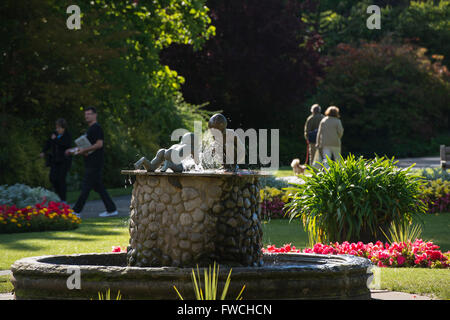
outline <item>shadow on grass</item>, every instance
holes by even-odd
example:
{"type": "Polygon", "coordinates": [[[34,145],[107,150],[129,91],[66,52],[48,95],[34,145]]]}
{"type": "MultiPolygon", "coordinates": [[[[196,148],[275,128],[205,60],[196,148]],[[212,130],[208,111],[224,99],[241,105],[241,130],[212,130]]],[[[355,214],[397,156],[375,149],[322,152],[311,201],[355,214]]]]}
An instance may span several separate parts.
{"type": "Polygon", "coordinates": [[[51,240],[56,242],[61,241],[70,241],[79,242],[98,241],[98,237],[107,236],[121,235],[120,231],[115,229],[127,228],[127,224],[128,218],[122,218],[109,218],[108,220],[92,218],[83,220],[79,227],[76,229],[61,231],[28,232],[20,233],[0,234],[0,248],[11,250],[16,250],[37,251],[47,247],[39,245],[39,241],[42,240],[46,241],[51,240]],[[23,242],[32,240],[32,244],[23,242]],[[67,232],[67,235],[62,234],[67,232]]]}

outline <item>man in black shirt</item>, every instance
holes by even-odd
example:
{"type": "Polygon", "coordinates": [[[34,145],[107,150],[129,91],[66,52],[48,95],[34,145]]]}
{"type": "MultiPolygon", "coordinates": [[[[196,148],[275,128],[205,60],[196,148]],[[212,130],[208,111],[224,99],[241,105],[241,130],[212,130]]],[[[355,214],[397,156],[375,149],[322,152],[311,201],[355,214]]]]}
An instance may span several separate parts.
{"type": "Polygon", "coordinates": [[[106,208],[105,212],[99,214],[100,217],[105,217],[114,216],[118,214],[116,206],[106,190],[102,182],[102,172],[104,161],[104,150],[103,146],[104,140],[103,130],[97,122],[97,113],[95,107],[88,107],[85,111],[85,119],[89,126],[87,133],[87,139],[92,143],[90,147],[80,149],[77,154],[82,154],[85,158],[85,173],[82,185],[82,191],[73,209],[76,214],[79,215],[83,208],[91,190],[94,189],[100,196],[106,208]]]}

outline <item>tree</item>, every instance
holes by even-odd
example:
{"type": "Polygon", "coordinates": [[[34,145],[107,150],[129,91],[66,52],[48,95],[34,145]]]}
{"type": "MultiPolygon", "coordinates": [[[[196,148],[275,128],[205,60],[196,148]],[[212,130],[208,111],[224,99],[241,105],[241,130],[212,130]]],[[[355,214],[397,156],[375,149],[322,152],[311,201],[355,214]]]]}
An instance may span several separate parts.
{"type": "Polygon", "coordinates": [[[280,128],[281,141],[291,140],[291,143],[285,143],[280,152],[285,163],[295,156],[302,154],[305,149],[302,131],[304,118],[296,122],[291,116],[300,112],[308,92],[314,89],[317,79],[321,74],[320,55],[321,37],[313,31],[309,32],[306,25],[300,18],[302,7],[300,2],[292,0],[286,1],[269,0],[265,1],[248,0],[242,1],[230,1],[208,0],[208,6],[211,10],[212,23],[216,28],[216,36],[205,43],[201,50],[196,51],[182,45],[172,46],[162,52],[163,61],[184,75],[186,81],[182,87],[183,94],[187,101],[196,104],[208,101],[210,109],[221,109],[229,119],[229,128],[280,128]]]}
{"type": "MultiPolygon", "coordinates": [[[[208,15],[208,8],[204,6],[204,0],[181,1],[169,0],[143,1],[78,1],[82,14],[80,30],[69,30],[66,25],[66,9],[71,3],[67,1],[48,0],[44,1],[4,0],[0,6],[0,79],[2,130],[2,145],[7,146],[6,132],[17,130],[19,135],[28,135],[32,137],[28,142],[35,151],[54,126],[54,120],[62,116],[68,119],[73,136],[81,133],[85,128],[81,110],[82,106],[95,105],[100,112],[100,118],[112,143],[107,145],[112,156],[107,158],[106,171],[107,182],[118,184],[123,181],[118,172],[119,168],[127,166],[140,154],[152,153],[162,145],[170,142],[170,131],[189,124],[186,119],[204,119],[204,113],[197,107],[185,103],[180,95],[180,86],[184,79],[175,71],[160,63],[159,54],[162,49],[173,43],[183,43],[199,48],[207,38],[215,34],[208,15]],[[16,118],[22,124],[20,128],[15,126],[16,118]]],[[[13,165],[10,153],[0,159],[9,175],[1,177],[0,183],[10,183],[21,179],[16,170],[30,161],[31,153],[13,165]]]]}
{"type": "Polygon", "coordinates": [[[346,44],[339,45],[337,56],[331,58],[331,63],[327,70],[327,75],[318,87],[315,99],[324,105],[337,105],[341,110],[342,120],[345,130],[343,141],[343,150],[372,157],[374,154],[401,157],[426,155],[438,151],[439,141],[434,139],[447,132],[449,122],[448,103],[450,96],[449,71],[440,62],[431,60],[425,55],[426,49],[409,45],[394,44],[389,38],[379,43],[366,43],[359,47],[346,44]]]}

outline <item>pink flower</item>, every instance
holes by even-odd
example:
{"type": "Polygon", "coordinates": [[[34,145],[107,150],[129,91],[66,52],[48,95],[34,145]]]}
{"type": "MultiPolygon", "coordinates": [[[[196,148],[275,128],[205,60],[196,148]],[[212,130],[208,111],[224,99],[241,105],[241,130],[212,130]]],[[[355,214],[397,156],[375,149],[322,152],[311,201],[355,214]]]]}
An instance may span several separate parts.
{"type": "Polygon", "coordinates": [[[112,246],[112,252],[121,252],[122,251],[120,246],[112,246]]]}
{"type": "Polygon", "coordinates": [[[399,256],[398,255],[397,260],[398,265],[403,265],[406,260],[403,256],[399,256]]]}

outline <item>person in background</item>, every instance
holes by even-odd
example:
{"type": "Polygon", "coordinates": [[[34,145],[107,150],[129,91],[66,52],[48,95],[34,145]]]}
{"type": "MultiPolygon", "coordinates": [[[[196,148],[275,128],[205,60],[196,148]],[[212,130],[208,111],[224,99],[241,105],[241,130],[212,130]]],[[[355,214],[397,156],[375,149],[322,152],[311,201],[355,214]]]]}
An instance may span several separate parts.
{"type": "Polygon", "coordinates": [[[66,151],[71,147],[71,136],[67,129],[67,123],[65,119],[61,118],[55,122],[56,130],[52,133],[50,139],[48,139],[40,155],[43,159],[47,153],[46,165],[50,167],[49,179],[53,186],[55,192],[63,202],[66,202],[67,188],[66,179],[68,171],[70,170],[72,159],[70,155],[66,155],[66,151]]]}
{"type": "Polygon", "coordinates": [[[324,116],[321,112],[321,108],[319,104],[314,104],[311,108],[311,115],[307,119],[304,128],[304,136],[308,146],[309,150],[309,156],[308,163],[312,166],[315,160],[319,156],[316,153],[316,139],[318,131],[319,125],[324,116]]]}
{"type": "Polygon", "coordinates": [[[77,154],[84,156],[85,172],[83,180],[81,193],[73,208],[76,215],[79,216],[92,189],[99,194],[105,206],[106,211],[99,214],[100,217],[108,217],[118,215],[118,212],[116,206],[109,195],[102,182],[102,172],[104,164],[104,136],[102,128],[97,122],[97,110],[93,107],[89,107],[84,110],[85,121],[88,123],[87,138],[91,144],[91,146],[78,150],[77,154]]]}
{"type": "Polygon", "coordinates": [[[340,112],[338,107],[334,106],[330,106],[325,112],[325,116],[320,123],[317,136],[317,142],[316,146],[323,161],[327,156],[335,161],[339,160],[341,152],[341,139],[343,135],[344,130],[340,118],[340,112]]]}

